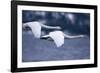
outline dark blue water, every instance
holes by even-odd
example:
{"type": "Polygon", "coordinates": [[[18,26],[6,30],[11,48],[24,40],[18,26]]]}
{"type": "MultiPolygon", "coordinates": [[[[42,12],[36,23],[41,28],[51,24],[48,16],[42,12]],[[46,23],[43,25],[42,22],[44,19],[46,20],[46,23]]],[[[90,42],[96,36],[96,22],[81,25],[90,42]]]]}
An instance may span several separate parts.
{"type": "Polygon", "coordinates": [[[23,33],[22,36],[22,61],[24,62],[28,62],[43,61],[48,61],[63,60],[74,60],[85,59],[89,59],[90,57],[90,41],[88,37],[86,38],[70,39],[65,39],[65,41],[64,45],[63,45],[60,47],[58,49],[53,41],[51,41],[40,39],[33,38],[35,37],[31,34],[25,33],[23,33]]]}

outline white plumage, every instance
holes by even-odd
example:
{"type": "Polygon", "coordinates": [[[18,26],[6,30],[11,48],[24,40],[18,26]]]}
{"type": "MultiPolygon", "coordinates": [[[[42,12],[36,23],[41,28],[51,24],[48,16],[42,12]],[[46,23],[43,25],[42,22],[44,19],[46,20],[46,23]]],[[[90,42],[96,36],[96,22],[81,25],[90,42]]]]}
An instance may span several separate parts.
{"type": "Polygon", "coordinates": [[[52,38],[57,47],[59,47],[63,45],[64,43],[64,36],[62,32],[63,31],[55,31],[51,32],[47,35],[41,37],[45,38],[49,37],[52,38]]]}
{"type": "Polygon", "coordinates": [[[64,36],[62,32],[60,31],[56,31],[54,32],[50,32],[49,36],[50,34],[50,36],[54,41],[57,47],[59,47],[63,45],[64,43],[64,36]]]}
{"type": "Polygon", "coordinates": [[[42,24],[42,22],[35,21],[33,22],[28,22],[23,24],[23,28],[27,26],[30,27],[35,38],[40,38],[41,36],[41,31],[42,27],[48,29],[62,29],[58,26],[54,26],[56,27],[50,26],[49,26],[42,24]]]}
{"type": "Polygon", "coordinates": [[[35,22],[29,22],[22,25],[27,26],[31,28],[32,32],[33,33],[35,38],[40,38],[41,34],[41,23],[35,22]]]}

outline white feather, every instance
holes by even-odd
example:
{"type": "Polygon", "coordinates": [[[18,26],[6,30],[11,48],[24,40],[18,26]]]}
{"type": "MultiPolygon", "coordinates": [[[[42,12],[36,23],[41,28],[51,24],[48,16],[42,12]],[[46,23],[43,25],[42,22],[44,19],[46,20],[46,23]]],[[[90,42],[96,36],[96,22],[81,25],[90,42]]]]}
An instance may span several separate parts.
{"type": "Polygon", "coordinates": [[[26,23],[27,24],[25,25],[30,27],[35,38],[40,38],[41,34],[41,23],[37,22],[30,22],[26,23]]]}
{"type": "Polygon", "coordinates": [[[59,47],[63,45],[64,43],[64,36],[62,31],[52,31],[54,32],[50,32],[49,35],[54,41],[57,47],[59,47]]]}

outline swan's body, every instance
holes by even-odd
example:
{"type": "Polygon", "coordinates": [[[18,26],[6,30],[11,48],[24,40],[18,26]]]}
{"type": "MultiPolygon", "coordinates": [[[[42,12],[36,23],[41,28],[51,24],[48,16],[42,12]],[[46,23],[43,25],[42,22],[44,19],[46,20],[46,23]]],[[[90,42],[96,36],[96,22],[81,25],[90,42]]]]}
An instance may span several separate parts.
{"type": "Polygon", "coordinates": [[[48,38],[48,37],[52,38],[56,45],[58,47],[62,46],[64,43],[64,39],[63,32],[59,31],[53,31],[55,32],[50,32],[49,35],[41,36],[44,38],[48,38]]]}
{"type": "Polygon", "coordinates": [[[54,27],[53,26],[49,26],[45,25],[40,22],[36,21],[32,22],[28,22],[23,24],[23,27],[26,27],[27,26],[31,28],[32,32],[33,33],[35,38],[40,38],[41,36],[41,31],[42,27],[48,29],[62,29],[58,26],[54,27]]]}
{"type": "Polygon", "coordinates": [[[85,35],[80,35],[72,36],[64,34],[62,31],[54,31],[52,32],[51,32],[47,35],[41,37],[44,38],[49,38],[53,39],[53,40],[57,47],[61,47],[64,43],[64,38],[70,39],[75,38],[85,37],[83,36],[85,35]]]}
{"type": "Polygon", "coordinates": [[[35,22],[27,22],[29,23],[25,23],[22,25],[30,27],[32,32],[34,35],[34,37],[39,38],[40,38],[41,32],[41,23],[35,22]]]}

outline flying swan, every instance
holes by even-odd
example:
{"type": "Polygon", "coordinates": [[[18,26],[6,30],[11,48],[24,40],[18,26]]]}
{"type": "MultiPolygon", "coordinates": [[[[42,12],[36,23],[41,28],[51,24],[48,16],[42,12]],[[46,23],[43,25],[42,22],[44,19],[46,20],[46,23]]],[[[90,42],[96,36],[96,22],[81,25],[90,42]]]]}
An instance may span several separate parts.
{"type": "Polygon", "coordinates": [[[30,27],[35,38],[40,38],[41,36],[41,31],[42,27],[48,29],[62,29],[58,26],[53,27],[55,26],[49,26],[43,24],[43,23],[36,21],[32,21],[34,22],[28,22],[23,24],[23,28],[28,27],[30,27]]]}
{"type": "Polygon", "coordinates": [[[70,39],[75,38],[79,38],[84,37],[84,35],[80,35],[72,36],[65,34],[61,31],[54,31],[52,32],[51,32],[47,35],[42,36],[41,39],[45,39],[50,38],[53,40],[57,47],[61,47],[64,43],[64,38],[70,39]]]}

